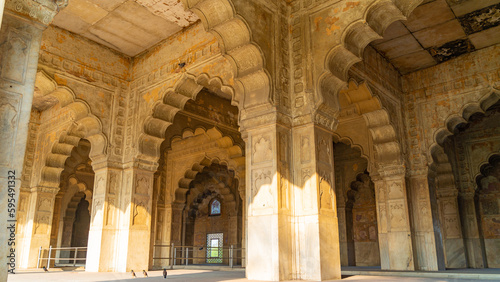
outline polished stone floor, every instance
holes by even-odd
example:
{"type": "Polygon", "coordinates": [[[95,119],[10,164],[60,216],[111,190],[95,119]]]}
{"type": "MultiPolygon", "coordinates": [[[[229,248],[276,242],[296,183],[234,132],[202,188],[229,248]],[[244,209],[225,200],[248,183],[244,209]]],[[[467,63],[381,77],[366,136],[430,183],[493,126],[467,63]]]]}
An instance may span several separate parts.
{"type": "MultiPolygon", "coordinates": [[[[153,281],[165,281],[162,276],[162,271],[148,271],[149,278],[143,277],[142,271],[136,271],[137,278],[133,278],[130,273],[95,273],[85,272],[81,270],[71,271],[62,271],[58,268],[45,273],[37,270],[19,271],[17,274],[8,276],[8,282],[27,281],[35,281],[39,282],[44,281],[56,282],[61,281],[153,281]]],[[[207,282],[224,281],[228,282],[235,281],[253,281],[245,279],[245,274],[243,270],[224,271],[218,271],[195,269],[177,269],[168,271],[167,281],[175,282],[186,281],[198,281],[207,282]]],[[[450,282],[454,281],[458,282],[475,281],[479,279],[470,279],[418,277],[386,276],[376,276],[371,274],[369,275],[356,275],[345,277],[341,280],[350,282],[357,281],[391,281],[428,282],[434,281],[438,282],[450,282]]],[[[496,275],[498,270],[484,270],[481,272],[476,272],[496,275]]],[[[500,281],[500,275],[499,273],[496,281],[500,281]]],[[[495,281],[495,279],[491,279],[488,281],[495,281]]]]}

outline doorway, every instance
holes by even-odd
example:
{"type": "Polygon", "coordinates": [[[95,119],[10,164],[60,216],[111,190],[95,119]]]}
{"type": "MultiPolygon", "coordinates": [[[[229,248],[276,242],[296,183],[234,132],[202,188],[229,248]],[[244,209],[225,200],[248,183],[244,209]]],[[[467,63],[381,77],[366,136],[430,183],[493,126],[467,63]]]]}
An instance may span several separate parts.
{"type": "Polygon", "coordinates": [[[207,234],[207,255],[206,253],[207,261],[205,262],[214,264],[218,263],[222,263],[223,255],[223,233],[213,233],[211,234],[207,234]]]}

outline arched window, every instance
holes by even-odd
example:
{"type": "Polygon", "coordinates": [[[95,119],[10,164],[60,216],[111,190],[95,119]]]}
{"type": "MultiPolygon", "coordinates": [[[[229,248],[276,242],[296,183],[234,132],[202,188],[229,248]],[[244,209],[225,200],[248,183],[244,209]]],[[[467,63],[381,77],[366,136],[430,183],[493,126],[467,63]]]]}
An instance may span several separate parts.
{"type": "Polygon", "coordinates": [[[220,200],[215,199],[214,198],[210,204],[210,215],[220,215],[221,213],[221,205],[219,201],[220,200]]]}

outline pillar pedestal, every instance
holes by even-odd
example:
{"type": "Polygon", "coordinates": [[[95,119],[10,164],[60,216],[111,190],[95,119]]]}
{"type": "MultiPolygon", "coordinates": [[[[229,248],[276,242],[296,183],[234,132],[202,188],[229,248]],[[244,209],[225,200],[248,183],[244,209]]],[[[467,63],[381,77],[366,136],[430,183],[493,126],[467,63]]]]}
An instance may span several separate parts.
{"type": "MultiPolygon", "coordinates": [[[[59,1],[59,6],[54,0],[43,0],[39,1],[23,0],[16,1],[7,0],[4,7],[0,8],[4,17],[0,17],[1,26],[0,33],[0,50],[1,54],[0,67],[0,114],[2,121],[0,125],[0,176],[0,198],[4,200],[0,201],[0,209],[4,211],[0,217],[0,230],[7,230],[7,224],[14,223],[6,221],[15,219],[16,215],[15,211],[7,213],[9,204],[15,203],[15,209],[19,208],[18,203],[23,165],[28,133],[28,125],[30,117],[42,32],[50,23],[59,10],[67,5],[67,1],[59,1]],[[9,203],[8,199],[13,199],[9,203]]],[[[8,269],[18,268],[19,266],[26,267],[31,264],[25,256],[30,252],[28,248],[22,248],[23,254],[18,253],[17,263],[8,264],[7,256],[16,256],[15,252],[19,250],[18,246],[8,246],[6,242],[0,246],[0,263],[2,267],[0,274],[0,281],[6,281],[8,269]]],[[[30,238],[26,238],[25,242],[30,241],[30,238]]],[[[29,227],[32,231],[34,227],[29,227]]]]}
{"type": "Polygon", "coordinates": [[[477,219],[475,203],[474,198],[474,194],[470,192],[468,193],[459,193],[459,199],[462,221],[464,229],[464,240],[467,251],[468,259],[468,266],[471,268],[484,268],[486,264],[485,263],[485,259],[483,251],[483,247],[480,236],[478,223],[477,219]]]}
{"type": "Polygon", "coordinates": [[[292,265],[293,261],[292,250],[292,239],[291,235],[292,227],[290,192],[290,142],[291,138],[289,129],[275,124],[245,131],[244,137],[246,145],[246,200],[247,222],[246,277],[251,280],[259,280],[276,281],[292,279],[292,265]]]}
{"type": "MultiPolygon", "coordinates": [[[[24,241],[23,239],[22,253],[19,253],[19,268],[25,269],[28,268],[35,268],[37,265],[37,260],[40,246],[43,249],[48,249],[51,242],[51,232],[55,199],[58,188],[48,187],[37,187],[32,189],[30,194],[29,205],[26,221],[28,223],[23,231],[24,241]]],[[[48,266],[46,260],[41,262],[40,266],[48,266]]],[[[46,258],[48,254],[45,251],[42,256],[46,258]]]]}
{"type": "Polygon", "coordinates": [[[122,169],[110,166],[105,163],[93,164],[95,173],[93,201],[86,267],[86,271],[94,272],[99,271],[108,271],[127,272],[131,270],[148,270],[150,251],[151,220],[153,181],[155,166],[148,167],[138,162],[134,167],[122,169]]]}
{"type": "Polygon", "coordinates": [[[449,188],[439,188],[436,194],[439,208],[439,215],[442,227],[443,249],[444,247],[445,263],[447,268],[467,268],[467,262],[465,252],[465,248],[458,206],[458,191],[454,186],[449,188]]]}
{"type": "Polygon", "coordinates": [[[414,270],[415,268],[413,253],[408,204],[404,170],[404,166],[394,166],[396,167],[384,168],[378,176],[372,176],[372,181],[374,182],[377,201],[377,209],[379,236],[379,241],[381,260],[381,268],[389,270],[414,270]]]}
{"type": "Polygon", "coordinates": [[[246,271],[248,279],[277,281],[294,279],[322,281],[341,278],[338,224],[335,191],[333,185],[333,142],[331,132],[312,123],[292,128],[276,124],[268,125],[253,129],[247,129],[244,136],[247,146],[247,189],[246,193],[248,220],[247,262],[246,271]]]}
{"type": "MultiPolygon", "coordinates": [[[[436,271],[440,270],[438,259],[431,206],[430,197],[430,193],[427,174],[410,175],[410,182],[411,188],[410,193],[412,201],[411,201],[415,251],[417,260],[415,266],[417,270],[432,271],[436,271]]],[[[441,262],[441,270],[444,270],[444,264],[441,262]]]]}

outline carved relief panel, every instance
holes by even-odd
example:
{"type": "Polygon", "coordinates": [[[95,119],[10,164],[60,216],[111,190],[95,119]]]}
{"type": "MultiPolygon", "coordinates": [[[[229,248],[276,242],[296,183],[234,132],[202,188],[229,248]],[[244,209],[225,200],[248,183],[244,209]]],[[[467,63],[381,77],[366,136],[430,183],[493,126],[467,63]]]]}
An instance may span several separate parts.
{"type": "Polygon", "coordinates": [[[390,201],[389,204],[389,214],[390,230],[393,231],[407,231],[407,226],[406,209],[405,205],[403,201],[390,201]]]}
{"type": "Polygon", "coordinates": [[[271,169],[270,168],[266,169],[259,169],[254,171],[252,175],[252,183],[253,183],[251,196],[250,201],[254,209],[259,209],[272,208],[274,200],[273,192],[271,187],[272,181],[271,169]]]}
{"type": "Polygon", "coordinates": [[[145,196],[149,195],[149,189],[152,188],[149,177],[139,174],[136,177],[135,186],[134,184],[135,190],[135,194],[145,195],[145,196]]]}
{"type": "Polygon", "coordinates": [[[118,182],[117,180],[118,176],[112,171],[109,172],[108,189],[108,193],[113,195],[117,193],[118,187],[118,182]]]}
{"type": "Polygon", "coordinates": [[[134,183],[132,189],[134,193],[132,197],[132,202],[133,206],[132,211],[132,226],[143,226],[148,225],[148,221],[150,217],[151,211],[151,194],[153,182],[153,174],[149,174],[138,172],[136,174],[134,183]]]}
{"type": "Polygon", "coordinates": [[[134,201],[133,206],[133,214],[132,223],[134,226],[139,225],[147,225],[147,221],[150,211],[149,207],[148,206],[148,200],[146,199],[137,199],[137,197],[134,201]]]}
{"type": "Polygon", "coordinates": [[[115,212],[116,207],[116,203],[114,198],[108,198],[106,205],[106,214],[105,225],[110,226],[114,224],[115,212]]]}
{"type": "Polygon", "coordinates": [[[272,139],[270,135],[263,135],[261,136],[252,138],[252,160],[253,164],[262,163],[262,162],[271,161],[273,156],[272,153],[272,139]]]}
{"type": "Polygon", "coordinates": [[[403,187],[401,182],[399,181],[391,181],[389,185],[388,186],[388,195],[389,199],[400,199],[405,197],[404,193],[403,192],[403,187]]]}
{"type": "Polygon", "coordinates": [[[311,141],[309,136],[303,135],[300,138],[300,159],[301,163],[307,163],[311,161],[311,141]]]}
{"type": "Polygon", "coordinates": [[[334,194],[331,185],[330,175],[324,172],[319,174],[321,175],[320,179],[320,187],[319,191],[320,195],[320,209],[323,209],[332,210],[335,199],[334,198],[334,194]]]}
{"type": "Polygon", "coordinates": [[[105,195],[106,187],[105,175],[96,175],[96,177],[97,181],[95,182],[94,195],[98,197],[100,196],[104,196],[105,195]]]}
{"type": "Polygon", "coordinates": [[[5,145],[0,146],[0,154],[3,158],[0,158],[0,166],[9,166],[12,159],[12,155],[14,151],[11,147],[15,143],[15,139],[18,125],[20,108],[21,104],[21,96],[17,94],[4,91],[5,90],[0,90],[0,116],[1,120],[0,127],[0,131],[2,134],[0,136],[0,143],[5,145]],[[7,144],[11,144],[10,146],[6,146],[7,144]]]}
{"type": "Polygon", "coordinates": [[[1,49],[3,55],[1,61],[1,72],[0,74],[3,79],[24,85],[25,77],[32,39],[30,35],[19,30],[9,27],[7,38],[0,43],[1,49]]]}
{"type": "Polygon", "coordinates": [[[91,225],[99,226],[101,225],[103,221],[104,207],[104,198],[101,197],[99,198],[94,197],[92,202],[93,206],[92,208],[91,225]]]}
{"type": "Polygon", "coordinates": [[[454,216],[445,216],[444,219],[444,224],[445,230],[444,234],[447,239],[450,238],[462,238],[461,233],[459,225],[458,218],[457,217],[453,215],[454,216]]]}
{"type": "Polygon", "coordinates": [[[312,183],[313,169],[311,168],[303,168],[301,171],[301,176],[302,198],[302,207],[305,211],[313,209],[313,201],[312,197],[313,193],[317,193],[315,188],[312,183]]]}
{"type": "Polygon", "coordinates": [[[328,141],[324,138],[321,138],[317,145],[318,157],[319,162],[326,164],[331,164],[332,160],[331,149],[331,142],[326,142],[328,141]]]}
{"type": "Polygon", "coordinates": [[[279,208],[289,209],[289,165],[288,161],[289,159],[288,155],[289,147],[289,139],[287,133],[279,133],[279,139],[280,141],[278,145],[279,147],[279,159],[280,161],[278,165],[279,167],[279,208]]]}
{"type": "Polygon", "coordinates": [[[49,230],[50,216],[44,213],[42,214],[38,214],[37,219],[36,217],[35,229],[34,233],[37,234],[47,234],[49,230]]]}

